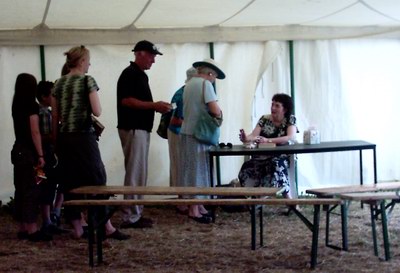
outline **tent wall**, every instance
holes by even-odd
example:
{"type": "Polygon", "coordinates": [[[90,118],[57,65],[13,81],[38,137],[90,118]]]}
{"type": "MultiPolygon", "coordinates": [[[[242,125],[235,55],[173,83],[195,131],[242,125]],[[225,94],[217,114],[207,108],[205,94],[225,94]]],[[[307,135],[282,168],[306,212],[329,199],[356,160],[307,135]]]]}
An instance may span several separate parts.
{"type": "MultiPolygon", "coordinates": [[[[317,125],[321,132],[323,141],[354,139],[363,139],[377,144],[378,166],[378,180],[400,180],[399,155],[399,145],[394,136],[399,133],[395,125],[399,112],[397,105],[399,99],[398,80],[395,73],[399,59],[400,40],[340,40],[336,41],[294,41],[296,99],[296,112],[300,132],[297,139],[302,140],[302,133],[309,125],[317,125]],[[390,56],[386,52],[396,52],[390,56]]],[[[214,43],[214,58],[220,63],[227,75],[226,79],[216,84],[220,105],[224,112],[221,141],[239,144],[238,134],[240,127],[250,131],[260,112],[254,112],[254,103],[265,107],[261,112],[269,113],[270,97],[278,91],[289,93],[289,58],[287,42],[239,42],[235,43],[214,43]],[[254,95],[260,79],[267,81],[262,99],[254,95]]],[[[89,74],[95,77],[100,87],[99,93],[103,108],[101,120],[107,127],[100,141],[100,149],[107,171],[109,185],[121,185],[124,177],[123,158],[116,127],[116,83],[120,73],[133,58],[130,45],[99,45],[87,47],[91,50],[91,65],[89,74]]],[[[6,200],[13,195],[13,177],[10,152],[14,139],[11,115],[11,104],[16,76],[22,72],[32,73],[40,81],[40,55],[38,46],[0,47],[0,110],[2,131],[0,141],[0,199],[6,200]]],[[[156,57],[156,62],[148,72],[154,99],[169,101],[174,93],[184,82],[186,69],[194,62],[209,56],[209,43],[188,43],[184,44],[157,44],[165,55],[156,57]]],[[[298,156],[299,186],[300,192],[309,187],[358,183],[358,153],[332,153],[298,156]]],[[[169,162],[167,142],[155,133],[151,136],[149,185],[169,185],[169,162]]],[[[72,45],[59,46],[45,46],[45,63],[47,80],[57,80],[65,59],[63,55],[72,45]]],[[[235,178],[243,160],[240,156],[221,159],[222,181],[226,183],[235,178]]],[[[365,155],[365,182],[372,182],[371,156],[365,155]]],[[[156,114],[154,130],[158,123],[160,115],[156,114]]]]}
{"type": "MultiPolygon", "coordinates": [[[[216,86],[225,118],[224,125],[222,129],[221,141],[227,140],[237,142],[236,133],[242,127],[250,127],[250,120],[246,119],[245,110],[250,108],[252,98],[251,94],[255,90],[259,77],[273,59],[270,55],[277,55],[280,48],[278,42],[260,42],[258,43],[225,43],[217,44],[214,48],[215,58],[221,65],[230,80],[218,81],[216,86]],[[237,104],[242,110],[238,111],[237,107],[230,107],[237,104]]],[[[124,172],[122,151],[120,145],[116,127],[116,83],[121,72],[133,58],[131,45],[120,46],[89,46],[91,54],[91,66],[88,73],[96,78],[100,89],[99,93],[103,108],[103,113],[100,119],[104,124],[106,128],[100,141],[100,149],[107,171],[109,184],[118,185],[122,184],[124,172]]],[[[40,81],[40,60],[39,47],[35,46],[26,47],[2,47],[0,74],[2,78],[0,94],[2,106],[0,114],[5,118],[0,121],[3,136],[0,140],[1,154],[1,184],[0,198],[6,199],[13,194],[12,173],[12,166],[10,162],[10,152],[14,139],[11,115],[11,104],[16,76],[22,72],[31,73],[40,81]]],[[[160,49],[165,55],[156,57],[156,62],[148,72],[154,100],[170,101],[175,91],[182,86],[186,77],[185,72],[191,65],[195,61],[201,60],[209,56],[209,46],[206,42],[199,44],[159,44],[160,49]]],[[[149,185],[167,185],[169,180],[169,162],[167,141],[161,138],[153,132],[151,141],[149,185]]],[[[45,55],[47,80],[55,80],[59,77],[62,66],[65,60],[63,53],[69,49],[71,45],[63,46],[45,46],[45,55]]],[[[233,170],[229,177],[240,167],[241,159],[236,159],[233,170]]],[[[155,121],[155,129],[161,115],[157,114],[155,121]]]]}

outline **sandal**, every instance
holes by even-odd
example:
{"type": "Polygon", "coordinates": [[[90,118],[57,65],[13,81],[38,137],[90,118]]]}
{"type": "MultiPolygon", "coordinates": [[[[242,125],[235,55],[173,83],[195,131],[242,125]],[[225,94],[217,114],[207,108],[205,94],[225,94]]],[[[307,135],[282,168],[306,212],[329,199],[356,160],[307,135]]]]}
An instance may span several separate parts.
{"type": "Polygon", "coordinates": [[[121,232],[120,232],[117,228],[114,232],[105,236],[107,240],[107,238],[123,241],[121,240],[126,240],[130,238],[131,236],[127,234],[125,234],[121,232]]]}
{"type": "Polygon", "coordinates": [[[199,223],[206,224],[210,224],[212,222],[212,218],[202,215],[201,217],[197,217],[189,216],[189,218],[194,220],[195,221],[199,223]]]}

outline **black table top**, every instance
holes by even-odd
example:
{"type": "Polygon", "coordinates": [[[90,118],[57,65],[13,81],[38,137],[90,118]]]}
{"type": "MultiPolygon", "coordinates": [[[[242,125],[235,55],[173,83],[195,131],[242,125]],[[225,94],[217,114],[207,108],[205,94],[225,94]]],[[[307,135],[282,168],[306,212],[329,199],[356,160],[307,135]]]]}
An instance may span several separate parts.
{"type": "Polygon", "coordinates": [[[223,156],[246,155],[256,155],[260,154],[264,155],[269,154],[293,154],[316,153],[325,152],[348,151],[356,150],[373,149],[377,148],[375,144],[360,140],[350,140],[348,141],[342,141],[322,142],[319,144],[301,144],[285,145],[273,147],[263,148],[255,148],[253,149],[244,147],[243,145],[235,145],[231,148],[226,147],[220,148],[216,146],[209,149],[209,154],[213,156],[223,156]]]}

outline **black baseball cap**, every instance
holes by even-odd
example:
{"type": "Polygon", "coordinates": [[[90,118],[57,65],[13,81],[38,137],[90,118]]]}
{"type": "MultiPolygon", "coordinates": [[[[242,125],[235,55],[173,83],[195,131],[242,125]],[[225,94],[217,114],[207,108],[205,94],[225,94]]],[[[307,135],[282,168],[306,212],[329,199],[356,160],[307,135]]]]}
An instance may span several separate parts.
{"type": "Polygon", "coordinates": [[[163,55],[154,44],[146,40],[142,40],[137,43],[136,44],[132,50],[133,52],[142,51],[146,51],[152,54],[159,55],[163,55]]]}

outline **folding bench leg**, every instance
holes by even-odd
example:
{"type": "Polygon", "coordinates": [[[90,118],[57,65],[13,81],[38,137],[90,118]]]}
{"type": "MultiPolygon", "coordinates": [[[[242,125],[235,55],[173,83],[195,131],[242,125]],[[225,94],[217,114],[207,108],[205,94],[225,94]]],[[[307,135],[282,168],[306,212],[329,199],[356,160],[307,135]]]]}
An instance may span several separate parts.
{"type": "Polygon", "coordinates": [[[316,266],[317,262],[318,242],[319,233],[320,213],[320,205],[314,205],[314,215],[313,219],[312,236],[312,242],[311,261],[311,269],[314,269],[316,266]]]}
{"type": "Polygon", "coordinates": [[[326,221],[325,238],[325,245],[328,246],[329,246],[329,241],[330,225],[330,206],[328,205],[326,205],[326,221]]]}
{"type": "Polygon", "coordinates": [[[259,221],[260,243],[261,248],[264,244],[263,243],[263,205],[260,205],[259,212],[260,213],[259,216],[259,221]]]}
{"type": "Polygon", "coordinates": [[[94,255],[93,251],[94,241],[94,209],[93,207],[89,207],[88,210],[88,242],[89,260],[89,266],[92,267],[94,266],[94,255]]]}
{"type": "Polygon", "coordinates": [[[375,205],[372,203],[370,203],[370,207],[371,223],[372,232],[373,242],[374,252],[375,256],[377,256],[379,255],[378,250],[377,241],[376,228],[376,224],[375,215],[374,211],[376,211],[375,205]]]}
{"type": "Polygon", "coordinates": [[[382,200],[380,203],[382,218],[382,228],[384,243],[385,256],[385,260],[388,261],[390,258],[390,245],[388,232],[387,223],[387,217],[386,213],[385,200],[382,200]]]}
{"type": "Polygon", "coordinates": [[[256,249],[256,207],[255,205],[251,205],[250,211],[251,215],[251,249],[254,250],[256,249]]]}
{"type": "Polygon", "coordinates": [[[325,240],[325,245],[328,247],[339,250],[343,250],[347,251],[348,249],[347,236],[347,218],[348,204],[342,204],[341,206],[340,204],[341,216],[341,220],[342,242],[342,247],[330,244],[330,216],[331,212],[339,205],[335,205],[331,207],[328,205],[324,205],[324,208],[326,208],[326,219],[325,240]]]}
{"type": "Polygon", "coordinates": [[[344,251],[348,251],[348,208],[350,203],[346,203],[341,205],[341,211],[342,237],[342,248],[344,251]]]}

